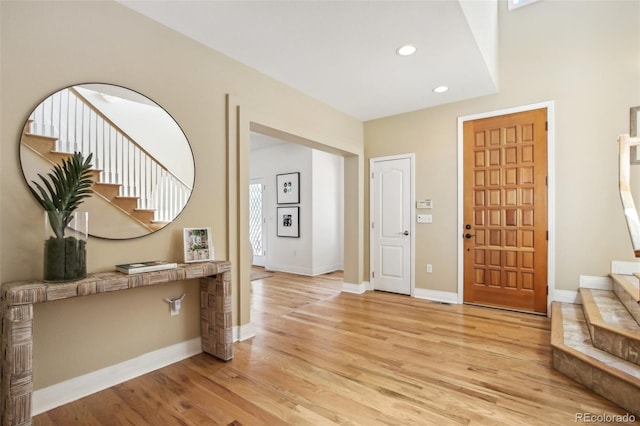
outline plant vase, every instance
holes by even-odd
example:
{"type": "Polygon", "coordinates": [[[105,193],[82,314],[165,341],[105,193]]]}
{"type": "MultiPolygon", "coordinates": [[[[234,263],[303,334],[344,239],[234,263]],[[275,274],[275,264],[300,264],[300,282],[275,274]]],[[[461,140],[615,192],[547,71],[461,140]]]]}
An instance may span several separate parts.
{"type": "Polygon", "coordinates": [[[45,225],[44,264],[44,282],[60,282],[76,280],[86,277],[86,246],[88,231],[88,212],[45,211],[44,219],[45,225]]]}

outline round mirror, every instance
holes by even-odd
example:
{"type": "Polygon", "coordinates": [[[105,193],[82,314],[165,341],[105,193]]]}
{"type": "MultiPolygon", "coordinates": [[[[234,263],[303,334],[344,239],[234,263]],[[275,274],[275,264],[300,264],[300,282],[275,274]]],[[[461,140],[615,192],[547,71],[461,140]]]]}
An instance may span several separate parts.
{"type": "Polygon", "coordinates": [[[63,89],[46,98],[31,113],[23,129],[20,145],[20,158],[23,174],[28,184],[33,181],[42,182],[37,174],[48,175],[54,165],[80,151],[86,158],[91,152],[94,172],[93,194],[78,209],[89,212],[89,234],[95,237],[113,239],[137,238],[159,230],[175,219],[185,207],[191,195],[194,179],[194,160],[190,146],[181,128],[167,112],[150,99],[132,90],[108,84],[82,84],[63,89]]]}

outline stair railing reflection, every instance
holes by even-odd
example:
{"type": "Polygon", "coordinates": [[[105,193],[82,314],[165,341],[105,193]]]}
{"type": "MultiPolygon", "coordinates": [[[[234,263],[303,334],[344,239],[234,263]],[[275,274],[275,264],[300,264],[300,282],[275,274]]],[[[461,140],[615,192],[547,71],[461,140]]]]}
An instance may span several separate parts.
{"type": "MultiPolygon", "coordinates": [[[[619,187],[623,209],[635,256],[640,258],[640,219],[634,202],[631,185],[631,166],[632,162],[631,155],[631,147],[636,147],[640,145],[640,137],[631,137],[627,134],[623,134],[618,137],[619,149],[619,187]]],[[[633,151],[638,152],[635,148],[633,151]]]]}

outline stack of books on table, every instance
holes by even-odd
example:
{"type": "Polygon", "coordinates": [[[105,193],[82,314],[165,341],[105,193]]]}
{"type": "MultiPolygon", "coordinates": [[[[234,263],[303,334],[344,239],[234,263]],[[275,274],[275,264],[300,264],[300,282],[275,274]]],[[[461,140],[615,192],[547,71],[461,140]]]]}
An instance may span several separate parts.
{"type": "Polygon", "coordinates": [[[144,262],[116,265],[116,271],[126,274],[133,274],[166,270],[175,269],[177,268],[177,263],[175,263],[164,261],[148,261],[144,262]]]}

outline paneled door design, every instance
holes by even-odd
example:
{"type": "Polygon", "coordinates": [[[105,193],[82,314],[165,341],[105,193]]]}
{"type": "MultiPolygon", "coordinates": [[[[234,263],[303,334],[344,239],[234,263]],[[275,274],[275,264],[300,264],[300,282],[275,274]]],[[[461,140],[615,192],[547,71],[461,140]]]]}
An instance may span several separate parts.
{"type": "Polygon", "coordinates": [[[411,214],[412,192],[412,162],[411,157],[393,158],[372,160],[372,210],[371,214],[373,219],[371,233],[373,240],[372,248],[373,252],[372,260],[373,280],[375,290],[379,290],[411,295],[412,255],[411,214]]]}
{"type": "Polygon", "coordinates": [[[547,133],[546,127],[547,109],[543,108],[535,110],[464,122],[464,224],[461,233],[464,243],[464,302],[545,314],[547,307],[547,133]]]}

